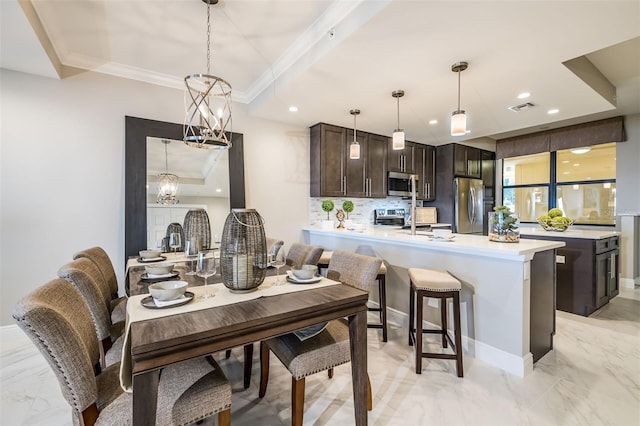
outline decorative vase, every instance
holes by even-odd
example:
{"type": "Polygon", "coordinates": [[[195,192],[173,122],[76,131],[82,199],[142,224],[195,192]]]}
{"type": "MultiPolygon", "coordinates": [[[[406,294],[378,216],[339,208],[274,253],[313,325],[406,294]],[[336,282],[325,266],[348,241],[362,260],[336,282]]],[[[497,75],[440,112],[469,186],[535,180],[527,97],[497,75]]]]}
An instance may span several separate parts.
{"type": "Polygon", "coordinates": [[[231,213],[227,216],[223,231],[220,249],[220,270],[223,284],[233,292],[247,292],[256,290],[263,282],[266,274],[267,264],[267,250],[263,219],[255,209],[232,209],[231,213]]]}
{"type": "Polygon", "coordinates": [[[488,212],[488,218],[489,222],[488,227],[488,236],[490,241],[501,242],[519,242],[520,238],[519,224],[520,225],[519,213],[488,212]]]}

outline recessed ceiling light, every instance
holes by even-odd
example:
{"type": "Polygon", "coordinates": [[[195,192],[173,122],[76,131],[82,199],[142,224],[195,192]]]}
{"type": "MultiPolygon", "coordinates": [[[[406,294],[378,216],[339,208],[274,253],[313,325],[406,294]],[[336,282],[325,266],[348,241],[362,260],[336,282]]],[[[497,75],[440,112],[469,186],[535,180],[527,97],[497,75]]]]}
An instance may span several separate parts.
{"type": "Polygon", "coordinates": [[[530,95],[530,93],[528,92],[523,92],[517,95],[518,100],[519,99],[524,99],[529,97],[530,95]]]}
{"type": "Polygon", "coordinates": [[[293,105],[289,107],[289,111],[292,112],[298,112],[298,107],[293,105]]]}
{"type": "Polygon", "coordinates": [[[222,192],[221,188],[217,188],[216,191],[218,193],[222,192]]]}
{"type": "Polygon", "coordinates": [[[548,112],[546,113],[551,114],[557,114],[559,111],[560,110],[555,108],[553,109],[548,110],[548,112]]]}
{"type": "Polygon", "coordinates": [[[562,163],[565,164],[569,163],[569,160],[563,160],[562,163]]]}
{"type": "Polygon", "coordinates": [[[472,132],[470,130],[466,130],[466,134],[470,134],[472,132]]]}
{"type": "Polygon", "coordinates": [[[567,175],[571,173],[567,171],[566,171],[562,173],[565,175],[567,175]]]}
{"type": "Polygon", "coordinates": [[[589,147],[585,147],[583,148],[579,148],[571,150],[571,153],[576,154],[582,154],[586,153],[590,151],[590,149],[589,147]]]}
{"type": "Polygon", "coordinates": [[[433,125],[438,123],[438,120],[434,119],[433,119],[429,121],[429,124],[433,125]]]}
{"type": "Polygon", "coordinates": [[[580,166],[580,163],[574,163],[573,166],[576,167],[580,166]]]}

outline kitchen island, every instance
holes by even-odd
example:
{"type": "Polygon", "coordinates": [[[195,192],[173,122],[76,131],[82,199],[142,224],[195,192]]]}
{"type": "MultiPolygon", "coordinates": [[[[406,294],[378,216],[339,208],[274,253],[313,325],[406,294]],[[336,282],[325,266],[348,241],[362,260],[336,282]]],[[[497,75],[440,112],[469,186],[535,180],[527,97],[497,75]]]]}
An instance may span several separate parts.
{"type": "MultiPolygon", "coordinates": [[[[555,331],[555,251],[565,243],[556,241],[522,240],[518,243],[491,243],[486,236],[456,234],[452,241],[438,241],[431,238],[430,233],[418,231],[416,235],[411,235],[410,231],[387,227],[375,227],[362,232],[333,230],[329,231],[309,228],[302,230],[307,243],[323,246],[327,250],[355,250],[360,246],[367,246],[386,262],[387,268],[387,304],[407,321],[409,285],[407,269],[412,267],[446,270],[462,282],[461,307],[463,346],[465,353],[522,378],[533,370],[533,364],[553,347],[553,335],[555,331]]],[[[439,311],[429,303],[425,309],[425,321],[439,324],[439,311]]]]}

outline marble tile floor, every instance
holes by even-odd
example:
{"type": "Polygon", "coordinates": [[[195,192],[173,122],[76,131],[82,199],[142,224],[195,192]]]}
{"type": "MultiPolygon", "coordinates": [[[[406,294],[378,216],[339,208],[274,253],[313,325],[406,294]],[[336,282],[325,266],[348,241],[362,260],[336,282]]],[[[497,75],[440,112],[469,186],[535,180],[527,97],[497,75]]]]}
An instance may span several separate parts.
{"type": "MultiPolygon", "coordinates": [[[[464,358],[465,378],[456,377],[454,361],[423,360],[423,374],[415,375],[412,349],[406,343],[406,329],[392,326],[389,342],[381,343],[378,330],[369,329],[369,370],[374,396],[374,409],[369,415],[369,423],[375,425],[640,425],[640,288],[622,290],[620,295],[589,318],[558,312],[555,348],[536,364],[533,373],[522,380],[469,357],[464,358]]],[[[70,409],[62,397],[54,375],[40,354],[18,328],[4,328],[0,350],[0,425],[71,425],[70,409]]],[[[229,360],[218,357],[233,387],[232,425],[290,425],[290,376],[274,356],[271,360],[271,376],[265,399],[258,399],[259,363],[256,355],[251,387],[245,391],[242,386],[242,350],[237,348],[229,360]]],[[[353,407],[351,389],[350,368],[349,364],[337,367],[332,380],[323,372],[306,379],[305,425],[353,425],[353,407]]],[[[215,425],[214,418],[204,421],[205,425],[215,425]]]]}

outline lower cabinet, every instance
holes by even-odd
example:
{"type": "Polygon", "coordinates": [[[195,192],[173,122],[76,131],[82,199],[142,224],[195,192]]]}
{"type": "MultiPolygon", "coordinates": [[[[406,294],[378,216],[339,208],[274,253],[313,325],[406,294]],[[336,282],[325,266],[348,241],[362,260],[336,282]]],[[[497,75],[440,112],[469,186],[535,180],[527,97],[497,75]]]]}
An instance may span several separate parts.
{"type": "Polygon", "coordinates": [[[618,274],[619,270],[619,237],[612,237],[598,240],[574,238],[548,237],[521,235],[521,238],[547,239],[565,242],[566,246],[558,249],[556,269],[557,275],[556,298],[556,306],[559,310],[584,316],[588,316],[618,294],[619,290],[618,274]]]}

